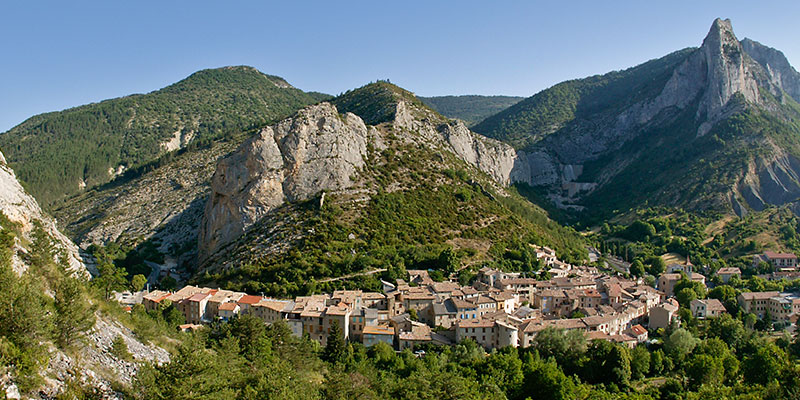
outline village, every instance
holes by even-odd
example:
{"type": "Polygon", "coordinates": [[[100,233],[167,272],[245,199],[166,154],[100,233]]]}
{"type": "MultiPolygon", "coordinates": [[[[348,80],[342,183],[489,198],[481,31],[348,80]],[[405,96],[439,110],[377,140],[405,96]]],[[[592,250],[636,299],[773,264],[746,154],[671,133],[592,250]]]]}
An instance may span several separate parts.
{"type": "MultiPolygon", "coordinates": [[[[690,262],[669,265],[666,272],[658,277],[655,288],[637,280],[602,273],[594,267],[571,265],[558,260],[554,251],[546,247],[537,247],[536,256],[552,276],[550,280],[540,280],[485,267],[479,270],[477,278],[471,286],[464,286],[452,281],[434,282],[426,270],[409,270],[409,281],[383,282],[384,293],[344,290],[286,300],[217,289],[186,286],[176,292],[152,291],[142,296],[142,304],[150,311],[171,303],[184,314],[186,322],[180,330],[194,330],[216,320],[226,321],[241,315],[255,316],[268,324],[283,319],[297,337],[306,335],[324,345],[336,324],[345,340],[360,342],[367,346],[382,342],[400,351],[423,343],[450,345],[469,339],[489,350],[508,346],[528,347],[538,333],[549,327],[570,331],[580,331],[590,340],[608,340],[631,347],[648,340],[649,332],[680,323],[678,315],[679,305],[674,296],[674,286],[685,277],[706,286],[706,276],[696,272],[690,262]]],[[[747,292],[739,295],[737,300],[742,310],[763,319],[768,313],[773,321],[783,321],[787,327],[796,324],[800,313],[800,296],[790,293],[768,292],[747,292]]],[[[693,317],[701,319],[720,317],[727,310],[717,299],[697,299],[691,301],[690,307],[693,317]]],[[[797,269],[797,257],[768,252],[759,258],[775,265],[777,273],[785,274],[797,269]]],[[[738,268],[724,268],[715,273],[723,283],[741,274],[738,268]]]]}

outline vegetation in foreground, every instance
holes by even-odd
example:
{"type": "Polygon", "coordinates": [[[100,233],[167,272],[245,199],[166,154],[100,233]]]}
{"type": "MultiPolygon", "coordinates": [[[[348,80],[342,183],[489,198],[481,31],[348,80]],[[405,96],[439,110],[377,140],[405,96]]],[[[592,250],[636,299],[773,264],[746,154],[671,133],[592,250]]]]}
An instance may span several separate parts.
{"type": "Polygon", "coordinates": [[[466,341],[452,347],[425,346],[423,355],[407,350],[398,353],[384,343],[367,348],[359,344],[332,340],[323,348],[311,339],[294,337],[283,321],[266,327],[258,318],[244,316],[197,333],[183,341],[170,364],[143,368],[129,394],[136,399],[378,399],[391,398],[414,399],[683,399],[800,399],[800,340],[783,338],[776,341],[744,327],[729,316],[713,320],[693,330],[671,327],[654,343],[630,349],[607,341],[587,342],[581,333],[549,329],[539,333],[530,349],[504,348],[488,354],[473,342],[466,341]]]}

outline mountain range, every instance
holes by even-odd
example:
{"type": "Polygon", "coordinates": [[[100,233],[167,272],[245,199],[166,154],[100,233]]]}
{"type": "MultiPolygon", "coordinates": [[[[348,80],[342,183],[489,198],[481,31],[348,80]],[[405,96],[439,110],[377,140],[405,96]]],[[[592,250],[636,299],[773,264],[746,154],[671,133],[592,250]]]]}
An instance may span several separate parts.
{"type": "MultiPolygon", "coordinates": [[[[388,152],[399,152],[399,133],[415,132],[414,142],[438,160],[442,148],[462,166],[449,161],[425,168],[427,183],[433,184],[430,169],[475,171],[488,178],[496,193],[520,192],[547,208],[561,208],[573,220],[592,223],[642,207],[659,205],[742,215],[773,205],[793,204],[800,192],[798,152],[798,74],[780,52],[748,39],[738,41],[728,20],[717,19],[699,48],[684,49],[629,69],[558,84],[521,101],[508,97],[460,96],[422,99],[385,81],[374,83],[335,97],[299,91],[282,79],[244,66],[201,71],[176,84],[149,94],[126,97],[32,118],[0,136],[0,144],[25,185],[53,214],[83,248],[92,243],[151,241],[173,264],[200,267],[222,246],[231,244],[275,209],[317,197],[322,189],[337,193],[361,191],[361,202],[369,203],[375,194],[394,188],[377,180],[374,171],[388,152]],[[466,110],[481,112],[517,102],[471,128],[493,141],[471,132],[466,124],[452,121],[466,110]],[[93,140],[120,145],[112,156],[104,146],[91,146],[93,140]],[[318,101],[330,101],[330,107],[301,109],[318,101]],[[92,153],[77,159],[70,152],[77,147],[92,153]],[[261,152],[255,160],[241,146],[261,152]],[[53,162],[63,159],[72,160],[58,169],[53,162]],[[122,130],[111,122],[128,120],[122,130]],[[23,143],[34,150],[22,153],[23,143]],[[97,159],[102,167],[88,167],[97,159]],[[306,120],[318,120],[315,128],[306,120]]],[[[386,180],[399,179],[402,174],[396,173],[386,180]]]]}
{"type": "Polygon", "coordinates": [[[741,42],[735,37],[730,21],[717,19],[699,48],[685,49],[629,69],[558,84],[518,103],[474,126],[474,131],[514,145],[537,173],[526,182],[561,207],[585,210],[591,215],[602,218],[645,205],[661,205],[742,215],[774,205],[793,203],[800,194],[798,154],[798,73],[780,52],[748,39],[741,42]]]}
{"type": "Polygon", "coordinates": [[[202,146],[213,140],[225,139],[234,134],[282,119],[301,107],[329,97],[319,93],[306,93],[294,88],[281,78],[264,74],[251,67],[238,66],[200,71],[175,84],[147,94],[132,95],[32,117],[0,136],[0,146],[8,161],[35,197],[47,208],[67,197],[109,182],[126,172],[151,166],[160,156],[188,146],[202,146]]]}
{"type": "Polygon", "coordinates": [[[106,302],[105,280],[119,278],[121,288],[134,283],[107,271],[120,267],[156,286],[160,270],[185,282],[284,297],[347,289],[382,290],[382,280],[407,279],[407,269],[427,270],[432,278],[468,282],[482,266],[546,277],[546,271],[536,259],[536,245],[553,247],[561,260],[574,263],[588,261],[587,248],[601,245],[611,254],[634,252],[638,262],[675,251],[694,252],[710,263],[751,253],[758,248],[756,223],[770,226],[770,247],[800,248],[800,225],[794,215],[800,213],[800,75],[781,52],[749,39],[737,40],[729,20],[716,19],[700,47],[684,49],[628,69],[561,83],[524,99],[507,96],[447,96],[422,98],[387,81],[373,82],[335,97],[296,89],[285,80],[244,66],[203,70],[163,89],[32,117],[0,136],[0,277],[5,289],[0,317],[29,323],[2,327],[0,351],[0,378],[50,399],[79,381],[112,394],[111,382],[129,383],[140,367],[129,357],[109,355],[120,339],[135,352],[135,359],[166,362],[174,333],[167,309],[128,313],[106,302]],[[90,340],[71,344],[72,316],[90,340]],[[47,381],[25,380],[25,368],[44,371],[47,381]],[[582,227],[603,227],[580,232],[555,220],[582,227]],[[73,282],[95,276],[91,287],[73,282]],[[639,219],[626,227],[614,223],[639,219]]]}

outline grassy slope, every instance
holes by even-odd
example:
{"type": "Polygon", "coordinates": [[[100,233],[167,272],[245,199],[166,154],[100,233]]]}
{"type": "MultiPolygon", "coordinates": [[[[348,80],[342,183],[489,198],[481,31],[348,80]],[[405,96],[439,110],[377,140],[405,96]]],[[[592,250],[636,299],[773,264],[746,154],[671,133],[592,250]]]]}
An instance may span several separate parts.
{"type": "Polygon", "coordinates": [[[167,141],[177,132],[194,133],[194,141],[205,142],[276,121],[305,105],[317,102],[326,96],[318,93],[308,94],[289,86],[282,78],[266,75],[250,67],[228,67],[200,71],[177,83],[149,94],[133,95],[78,107],[62,111],[34,116],[0,136],[0,147],[20,178],[41,204],[47,207],[69,195],[79,192],[79,181],[91,187],[108,182],[112,177],[108,171],[120,165],[132,168],[151,162],[163,153],[160,143],[167,141]]]}

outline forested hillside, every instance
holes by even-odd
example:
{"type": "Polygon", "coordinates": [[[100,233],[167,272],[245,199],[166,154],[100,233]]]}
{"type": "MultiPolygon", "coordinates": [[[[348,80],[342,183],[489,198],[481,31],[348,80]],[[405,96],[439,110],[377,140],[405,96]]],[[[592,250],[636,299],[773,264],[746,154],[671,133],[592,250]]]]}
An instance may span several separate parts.
{"type": "Polygon", "coordinates": [[[519,102],[524,97],[508,96],[459,95],[461,96],[449,96],[419,97],[428,106],[442,114],[450,118],[457,118],[462,120],[469,126],[474,125],[488,117],[498,113],[519,102]]]}
{"type": "Polygon", "coordinates": [[[510,143],[517,148],[524,149],[554,133],[579,129],[593,119],[601,119],[621,111],[624,107],[658,94],[672,74],[673,69],[695,49],[685,49],[622,71],[616,71],[583,79],[565,81],[523,100],[504,110],[481,121],[472,128],[475,132],[510,143]]]}
{"type": "Polygon", "coordinates": [[[579,218],[591,224],[640,207],[661,206],[744,215],[776,205],[788,204],[800,197],[800,124],[800,106],[792,96],[800,82],[797,74],[780,51],[749,41],[739,42],[729,20],[716,19],[699,48],[685,49],[626,70],[560,83],[486,119],[474,127],[475,131],[506,142],[524,151],[524,155],[541,173],[525,182],[536,187],[538,198],[553,202],[557,207],[579,211],[579,218]]]}
{"type": "Polygon", "coordinates": [[[311,104],[329,97],[318,93],[307,93],[294,88],[281,78],[264,74],[251,67],[227,67],[200,71],[179,82],[154,92],[109,100],[61,111],[34,116],[0,136],[0,147],[21,180],[43,206],[48,207],[70,195],[107,182],[125,170],[138,167],[153,161],[164,153],[193,143],[197,145],[267,124],[287,116],[304,105],[311,104]]]}

